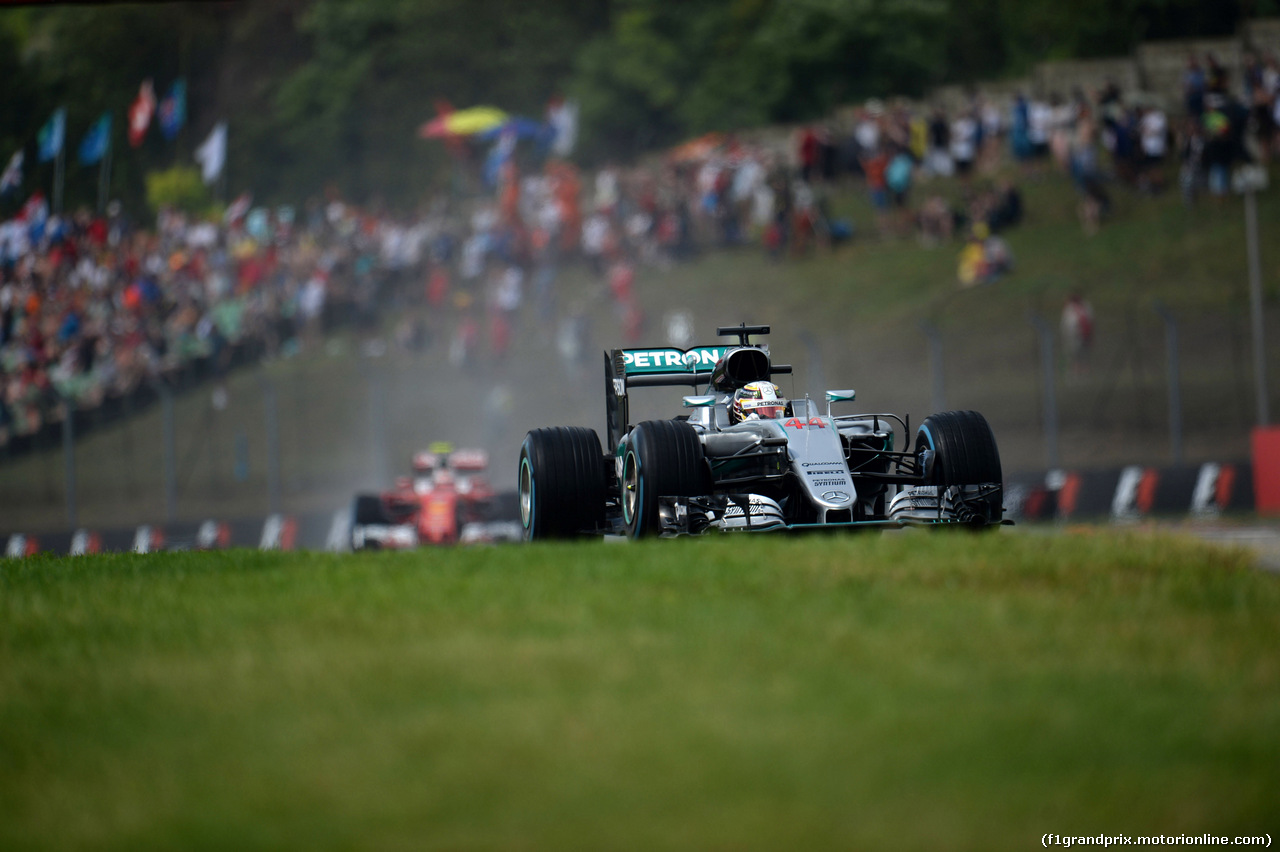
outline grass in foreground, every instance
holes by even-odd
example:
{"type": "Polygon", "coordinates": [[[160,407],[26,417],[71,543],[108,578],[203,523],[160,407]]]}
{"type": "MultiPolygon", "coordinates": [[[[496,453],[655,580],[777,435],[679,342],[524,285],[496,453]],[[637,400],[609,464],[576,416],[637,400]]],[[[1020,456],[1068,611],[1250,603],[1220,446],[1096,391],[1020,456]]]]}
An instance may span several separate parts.
{"type": "Polygon", "coordinates": [[[1251,569],[1246,555],[1168,538],[1103,534],[966,536],[902,534],[819,538],[735,537],[629,546],[592,545],[431,551],[351,557],[234,552],[0,562],[0,848],[356,848],[1027,849],[1044,834],[1277,833],[1275,798],[1280,772],[1280,579],[1251,569]]]}

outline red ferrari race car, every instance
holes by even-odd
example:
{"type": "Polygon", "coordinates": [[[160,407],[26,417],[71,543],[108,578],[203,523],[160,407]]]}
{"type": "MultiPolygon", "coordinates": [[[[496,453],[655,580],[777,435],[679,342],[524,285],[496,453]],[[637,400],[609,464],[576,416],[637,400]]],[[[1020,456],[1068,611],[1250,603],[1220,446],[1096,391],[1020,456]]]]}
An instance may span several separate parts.
{"type": "Polygon", "coordinates": [[[413,457],[413,475],[398,478],[393,489],[380,495],[358,494],[351,505],[350,549],[406,549],[426,544],[443,545],[522,540],[522,529],[516,521],[514,495],[496,494],[484,475],[488,465],[488,453],[475,449],[454,449],[448,444],[438,443],[413,457]]]}

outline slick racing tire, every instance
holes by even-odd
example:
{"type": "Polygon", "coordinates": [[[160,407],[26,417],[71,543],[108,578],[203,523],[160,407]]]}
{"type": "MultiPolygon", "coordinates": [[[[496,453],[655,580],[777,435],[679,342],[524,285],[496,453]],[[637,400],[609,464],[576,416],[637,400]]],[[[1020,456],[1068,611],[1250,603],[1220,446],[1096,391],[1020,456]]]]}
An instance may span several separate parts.
{"type": "Polygon", "coordinates": [[[352,503],[350,533],[350,546],[353,551],[378,549],[379,545],[375,542],[365,542],[362,536],[355,535],[358,527],[389,524],[391,520],[384,508],[380,495],[356,495],[352,503]]]}
{"type": "Polygon", "coordinates": [[[599,533],[604,525],[606,494],[604,458],[596,431],[583,427],[551,427],[528,432],[521,449],[517,493],[524,540],[528,541],[571,538],[599,533]]]}
{"type": "Polygon", "coordinates": [[[976,411],[950,411],[930,415],[919,427],[916,440],[916,454],[930,449],[934,454],[933,469],[931,484],[943,486],[958,485],[995,484],[999,487],[983,498],[972,525],[1000,524],[1003,512],[1002,468],[994,435],[984,416],[976,411]]]}
{"type": "Polygon", "coordinates": [[[623,515],[628,535],[634,539],[660,533],[659,497],[692,497],[706,495],[710,490],[710,477],[699,436],[690,424],[680,421],[652,420],[640,423],[631,433],[624,459],[620,485],[623,515]]]}
{"type": "Polygon", "coordinates": [[[392,522],[384,508],[380,497],[376,495],[358,495],[354,500],[352,506],[352,521],[354,525],[386,524],[392,522]]]}

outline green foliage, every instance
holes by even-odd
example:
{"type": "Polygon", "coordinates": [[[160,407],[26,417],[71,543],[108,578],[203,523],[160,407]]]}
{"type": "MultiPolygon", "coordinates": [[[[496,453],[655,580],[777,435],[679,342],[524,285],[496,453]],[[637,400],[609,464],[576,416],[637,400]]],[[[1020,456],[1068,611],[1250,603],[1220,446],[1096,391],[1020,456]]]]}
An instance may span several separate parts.
{"type": "MultiPolygon", "coordinates": [[[[1243,4],[1187,0],[1078,0],[1069,4],[1047,0],[948,0],[946,51],[946,72],[952,80],[971,81],[1027,72],[1035,63],[1050,59],[1086,58],[1127,55],[1142,40],[1226,36],[1233,34],[1246,8],[1243,4]]],[[[1253,8],[1251,15],[1267,15],[1263,8],[1253,8]]]]}
{"type": "Polygon", "coordinates": [[[355,0],[316,0],[299,19],[299,28],[309,47],[307,59],[281,76],[272,105],[286,172],[292,184],[334,185],[355,196],[386,196],[401,201],[415,200],[453,167],[441,142],[417,138],[417,128],[437,114],[437,104],[446,102],[458,108],[489,104],[517,114],[541,117],[546,101],[566,83],[578,45],[600,17],[603,0],[561,0],[533,5],[515,0],[438,0],[432,3],[400,2],[372,4],[355,0]]]}
{"type": "Polygon", "coordinates": [[[939,78],[944,69],[938,57],[946,9],[942,0],[912,0],[905,2],[807,0],[803,2],[744,0],[674,4],[653,0],[635,0],[615,16],[611,30],[597,37],[580,53],[574,91],[581,99],[585,136],[598,149],[630,155],[653,144],[665,144],[692,133],[814,118],[849,100],[889,92],[912,94],[939,78]]]}
{"type": "Polygon", "coordinates": [[[167,170],[152,172],[145,176],[147,203],[154,212],[164,207],[170,207],[189,213],[202,213],[210,206],[210,195],[202,180],[200,169],[193,167],[176,166],[167,170]]]}
{"type": "MultiPolygon", "coordinates": [[[[1122,54],[1142,39],[1230,34],[1243,14],[1241,4],[1197,0],[805,0],[562,0],[259,0],[237,4],[106,4],[6,11],[0,19],[0,75],[5,81],[0,137],[7,150],[29,142],[54,107],[67,106],[69,145],[107,108],[120,126],[142,79],[152,78],[161,94],[178,75],[189,79],[190,127],[172,143],[153,131],[139,149],[115,148],[112,194],[137,211],[145,205],[144,174],[184,161],[214,122],[227,119],[234,129],[227,162],[234,191],[248,187],[263,201],[296,200],[330,185],[353,198],[409,205],[459,172],[474,170],[484,151],[479,147],[460,161],[438,142],[418,139],[415,132],[445,100],[457,107],[487,104],[536,118],[554,94],[573,94],[581,104],[580,156],[586,161],[625,157],[702,132],[811,120],[863,97],[921,93],[938,84],[1021,74],[1045,58],[1122,54]]],[[[93,200],[97,190],[92,174],[68,175],[68,206],[93,200]]],[[[48,186],[51,167],[31,164],[29,182],[48,186]]],[[[1258,15],[1276,7],[1276,0],[1250,6],[1258,15]]]]}

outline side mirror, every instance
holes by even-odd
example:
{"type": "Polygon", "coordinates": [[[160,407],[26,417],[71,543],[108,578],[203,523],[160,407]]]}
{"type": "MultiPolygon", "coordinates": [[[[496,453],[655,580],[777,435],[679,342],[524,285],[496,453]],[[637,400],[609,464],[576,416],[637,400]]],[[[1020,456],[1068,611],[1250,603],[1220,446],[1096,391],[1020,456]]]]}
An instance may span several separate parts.
{"type": "Polygon", "coordinates": [[[832,402],[851,402],[856,400],[856,391],[852,389],[846,390],[826,390],[825,395],[827,403],[827,417],[832,416],[831,411],[832,402]]]}
{"type": "Polygon", "coordinates": [[[715,404],[716,398],[714,395],[699,395],[695,396],[684,396],[682,399],[684,407],[689,408],[697,408],[710,407],[715,404]]]}

